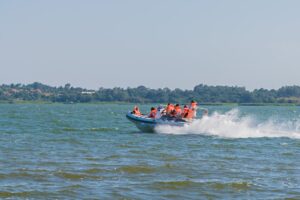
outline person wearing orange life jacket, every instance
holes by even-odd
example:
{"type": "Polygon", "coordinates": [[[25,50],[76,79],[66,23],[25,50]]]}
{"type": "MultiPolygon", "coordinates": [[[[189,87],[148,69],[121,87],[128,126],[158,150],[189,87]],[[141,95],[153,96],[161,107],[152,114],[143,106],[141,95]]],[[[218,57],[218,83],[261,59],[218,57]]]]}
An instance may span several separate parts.
{"type": "Polygon", "coordinates": [[[131,113],[138,116],[141,116],[141,112],[140,112],[138,107],[136,105],[131,113]]]}
{"type": "Polygon", "coordinates": [[[152,107],[150,113],[148,117],[151,118],[155,118],[157,112],[156,108],[152,107]]]}
{"type": "Polygon", "coordinates": [[[195,109],[194,108],[190,108],[189,110],[188,108],[188,111],[185,117],[187,119],[193,119],[195,116],[195,109]]]}
{"type": "Polygon", "coordinates": [[[172,114],[171,113],[174,109],[174,105],[170,103],[168,103],[165,109],[166,110],[166,114],[168,115],[172,114]]]}
{"type": "Polygon", "coordinates": [[[175,118],[177,114],[176,113],[176,112],[174,108],[171,112],[171,114],[170,112],[168,116],[174,118],[175,118]]]}
{"type": "Polygon", "coordinates": [[[183,118],[189,119],[192,119],[196,117],[196,115],[197,103],[193,100],[192,100],[190,105],[189,107],[187,106],[184,107],[183,116],[182,114],[183,118]]]}
{"type": "Polygon", "coordinates": [[[189,109],[187,105],[184,105],[184,106],[181,116],[183,117],[181,118],[186,118],[186,117],[188,113],[189,109]]]}
{"type": "Polygon", "coordinates": [[[174,108],[175,112],[175,116],[177,117],[181,117],[182,111],[182,110],[179,104],[176,104],[174,108]]]}

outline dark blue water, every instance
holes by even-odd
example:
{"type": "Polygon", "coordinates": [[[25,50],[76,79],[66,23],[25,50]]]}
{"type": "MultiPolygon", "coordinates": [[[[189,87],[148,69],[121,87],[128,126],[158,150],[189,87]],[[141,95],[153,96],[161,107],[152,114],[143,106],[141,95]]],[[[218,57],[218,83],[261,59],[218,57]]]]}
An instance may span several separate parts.
{"type": "MultiPolygon", "coordinates": [[[[199,120],[190,127],[185,127],[181,129],[166,127],[157,130],[158,134],[147,134],[139,132],[124,116],[127,111],[131,109],[134,105],[102,104],[85,104],[65,105],[55,104],[43,105],[27,104],[19,105],[1,104],[0,109],[0,198],[15,199],[286,199],[300,199],[300,132],[299,127],[300,109],[296,107],[244,107],[236,108],[224,106],[209,107],[210,116],[199,120]]],[[[141,110],[146,112],[152,105],[144,105],[141,110]]]]}

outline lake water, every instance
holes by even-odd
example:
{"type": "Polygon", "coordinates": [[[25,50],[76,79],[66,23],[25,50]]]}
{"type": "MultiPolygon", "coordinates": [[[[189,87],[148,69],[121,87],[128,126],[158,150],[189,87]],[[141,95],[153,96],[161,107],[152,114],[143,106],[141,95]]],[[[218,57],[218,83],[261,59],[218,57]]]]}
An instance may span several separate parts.
{"type": "MultiPolygon", "coordinates": [[[[56,104],[43,105],[33,104],[0,104],[0,198],[15,199],[286,199],[300,199],[300,107],[245,107],[209,106],[209,116],[194,122],[191,126],[179,128],[165,127],[159,127],[156,134],[141,133],[134,125],[125,118],[126,112],[132,109],[133,105],[123,104],[74,104],[70,105],[56,104]]],[[[153,105],[143,105],[140,109],[145,113],[153,105]]]]}

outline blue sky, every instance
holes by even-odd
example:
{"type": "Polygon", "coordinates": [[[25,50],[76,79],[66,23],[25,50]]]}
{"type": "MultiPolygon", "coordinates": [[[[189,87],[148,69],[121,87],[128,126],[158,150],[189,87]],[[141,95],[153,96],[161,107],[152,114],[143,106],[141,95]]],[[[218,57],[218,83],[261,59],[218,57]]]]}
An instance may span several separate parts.
{"type": "Polygon", "coordinates": [[[53,0],[49,1],[18,1],[0,1],[0,83],[30,83],[36,81],[52,85],[63,85],[67,83],[77,86],[96,89],[100,87],[132,87],[143,85],[153,88],[169,87],[174,88],[191,89],[196,85],[202,83],[212,85],[233,85],[244,86],[249,89],[260,88],[277,88],[284,85],[300,85],[300,1],[294,0],[262,0],[242,1],[238,0],[182,1],[173,0],[145,1],[135,0],[121,1],[78,1],[74,0],[64,1],[53,0]]]}

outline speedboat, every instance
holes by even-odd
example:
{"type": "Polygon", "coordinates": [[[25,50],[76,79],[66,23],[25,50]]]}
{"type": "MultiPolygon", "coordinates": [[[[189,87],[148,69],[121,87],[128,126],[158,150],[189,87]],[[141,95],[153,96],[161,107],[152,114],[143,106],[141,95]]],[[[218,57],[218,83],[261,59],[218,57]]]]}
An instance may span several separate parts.
{"type": "Polygon", "coordinates": [[[162,126],[164,125],[181,127],[185,125],[186,124],[190,123],[189,121],[182,119],[173,118],[165,116],[155,119],[156,118],[149,118],[148,116],[144,115],[139,116],[131,113],[132,112],[128,112],[126,115],[127,119],[128,119],[135,124],[137,128],[144,132],[155,132],[155,128],[158,126],[162,126]]]}

